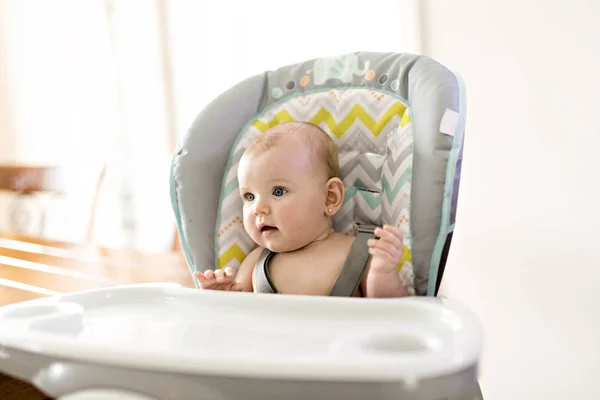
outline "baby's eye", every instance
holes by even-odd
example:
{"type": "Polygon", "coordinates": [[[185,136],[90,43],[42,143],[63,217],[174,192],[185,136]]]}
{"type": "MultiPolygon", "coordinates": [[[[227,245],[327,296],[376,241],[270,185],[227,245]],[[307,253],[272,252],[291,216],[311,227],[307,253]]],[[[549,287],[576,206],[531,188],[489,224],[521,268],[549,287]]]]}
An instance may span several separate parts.
{"type": "Polygon", "coordinates": [[[243,198],[247,201],[253,201],[254,199],[254,195],[251,193],[248,193],[244,194],[243,198]]]}
{"type": "Polygon", "coordinates": [[[278,187],[274,189],[273,194],[274,195],[278,197],[281,196],[283,196],[287,191],[286,189],[279,187],[278,187]]]}

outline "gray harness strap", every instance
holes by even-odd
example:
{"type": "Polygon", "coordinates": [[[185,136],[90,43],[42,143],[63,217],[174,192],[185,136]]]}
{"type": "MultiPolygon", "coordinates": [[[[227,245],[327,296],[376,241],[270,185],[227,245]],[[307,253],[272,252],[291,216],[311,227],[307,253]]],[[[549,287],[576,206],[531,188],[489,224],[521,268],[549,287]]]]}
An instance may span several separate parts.
{"type": "MultiPolygon", "coordinates": [[[[366,225],[359,225],[357,237],[354,241],[347,257],[345,263],[336,280],[330,292],[329,296],[347,297],[351,297],[355,292],[363,275],[368,263],[370,255],[368,251],[367,240],[374,237],[374,226],[366,225]]],[[[270,278],[268,271],[268,263],[273,254],[275,254],[266,248],[261,252],[254,271],[254,278],[255,292],[273,294],[278,292],[270,278]]]]}
{"type": "Polygon", "coordinates": [[[370,238],[374,238],[374,231],[375,227],[367,225],[359,225],[356,239],[355,239],[347,257],[345,263],[336,280],[330,292],[329,296],[348,297],[352,297],[360,283],[361,279],[366,268],[370,257],[367,242],[370,238]]]}
{"type": "Polygon", "coordinates": [[[277,293],[277,291],[269,276],[267,267],[270,259],[275,253],[271,252],[268,248],[264,248],[260,255],[254,270],[254,284],[255,286],[254,291],[258,293],[267,293],[272,294],[277,293]]]}

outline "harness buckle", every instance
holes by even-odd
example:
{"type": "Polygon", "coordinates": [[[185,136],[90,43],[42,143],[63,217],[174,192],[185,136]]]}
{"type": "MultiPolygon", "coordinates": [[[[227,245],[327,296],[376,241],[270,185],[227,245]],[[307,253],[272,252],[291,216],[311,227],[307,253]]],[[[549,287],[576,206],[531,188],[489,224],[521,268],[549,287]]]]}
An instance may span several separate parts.
{"type": "Polygon", "coordinates": [[[374,230],[378,227],[377,226],[368,224],[357,224],[357,229],[359,233],[361,233],[374,234],[374,230]]]}

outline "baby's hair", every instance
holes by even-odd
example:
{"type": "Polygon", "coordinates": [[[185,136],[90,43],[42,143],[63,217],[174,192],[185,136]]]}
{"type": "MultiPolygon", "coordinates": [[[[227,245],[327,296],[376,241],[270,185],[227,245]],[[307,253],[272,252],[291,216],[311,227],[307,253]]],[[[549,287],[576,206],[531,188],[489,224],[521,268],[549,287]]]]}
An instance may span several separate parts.
{"type": "Polygon", "coordinates": [[[335,177],[340,178],[340,173],[337,148],[330,136],[320,127],[312,123],[297,121],[281,123],[257,135],[251,142],[245,152],[249,154],[259,154],[271,148],[276,144],[285,136],[289,137],[292,136],[301,140],[312,150],[317,162],[323,162],[329,179],[335,177]]]}

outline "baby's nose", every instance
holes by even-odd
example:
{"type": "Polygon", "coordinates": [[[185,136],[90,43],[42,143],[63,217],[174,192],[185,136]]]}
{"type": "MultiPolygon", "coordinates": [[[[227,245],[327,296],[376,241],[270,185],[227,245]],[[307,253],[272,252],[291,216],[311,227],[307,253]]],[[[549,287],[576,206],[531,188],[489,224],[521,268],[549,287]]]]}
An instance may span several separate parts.
{"type": "Polygon", "coordinates": [[[267,213],[271,210],[267,202],[263,200],[259,199],[258,198],[255,202],[254,213],[256,215],[267,213]]]}

